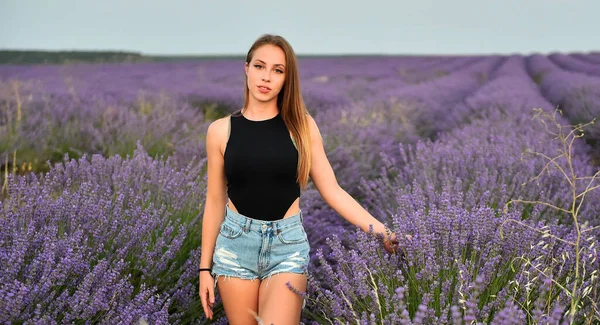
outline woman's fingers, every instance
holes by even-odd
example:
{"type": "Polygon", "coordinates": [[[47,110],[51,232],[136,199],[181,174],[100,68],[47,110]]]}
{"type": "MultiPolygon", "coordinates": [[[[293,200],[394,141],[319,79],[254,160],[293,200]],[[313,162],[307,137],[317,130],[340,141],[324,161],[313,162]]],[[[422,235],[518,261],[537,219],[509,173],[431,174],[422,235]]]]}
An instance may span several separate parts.
{"type": "MultiPolygon", "coordinates": [[[[212,319],[213,313],[212,311],[213,305],[208,298],[209,296],[209,292],[206,292],[204,296],[205,298],[206,311],[207,318],[208,318],[212,319]]],[[[211,291],[209,290],[207,289],[207,291],[211,291]]]]}
{"type": "Polygon", "coordinates": [[[207,288],[206,299],[207,300],[206,303],[208,308],[208,314],[207,312],[208,317],[212,319],[212,311],[214,304],[214,295],[213,291],[209,288],[207,288]]]}
{"type": "MultiPolygon", "coordinates": [[[[384,245],[387,251],[391,253],[396,253],[399,249],[399,243],[395,234],[396,233],[391,233],[388,238],[384,238],[384,245]]],[[[409,240],[411,240],[414,238],[410,235],[405,233],[405,238],[409,240]]]]}
{"type": "Polygon", "coordinates": [[[205,314],[207,318],[212,319],[213,313],[212,315],[212,310],[214,302],[214,292],[211,292],[210,288],[209,288],[205,286],[203,287],[201,283],[200,286],[200,296],[203,309],[205,314]]]}
{"type": "Polygon", "coordinates": [[[211,313],[214,305],[215,300],[214,295],[214,290],[210,288],[209,289],[209,297],[208,295],[209,300],[208,302],[210,306],[211,310],[211,313]]]}
{"type": "Polygon", "coordinates": [[[206,292],[201,291],[200,294],[202,306],[205,314],[207,318],[209,317],[208,310],[207,302],[206,297],[206,292]]]}
{"type": "Polygon", "coordinates": [[[396,250],[398,245],[397,241],[394,239],[390,240],[386,240],[384,243],[384,245],[386,249],[389,253],[395,253],[396,250]]]}

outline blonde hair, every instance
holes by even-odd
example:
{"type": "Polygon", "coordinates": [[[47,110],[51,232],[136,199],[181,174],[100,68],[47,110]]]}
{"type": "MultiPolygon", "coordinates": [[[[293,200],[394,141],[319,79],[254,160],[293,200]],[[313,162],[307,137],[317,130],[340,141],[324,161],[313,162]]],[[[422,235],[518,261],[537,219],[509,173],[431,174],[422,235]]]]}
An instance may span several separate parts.
{"type": "MultiPolygon", "coordinates": [[[[282,49],[285,54],[286,60],[286,70],[284,84],[278,95],[277,104],[281,116],[285,124],[292,136],[297,148],[299,156],[297,168],[297,181],[301,188],[301,190],[305,190],[307,185],[311,166],[310,134],[309,119],[310,115],[306,108],[300,91],[299,76],[296,56],[290,44],[282,37],[278,35],[264,34],[259,37],[253,44],[249,50],[246,57],[245,62],[250,63],[254,54],[255,50],[264,45],[268,44],[277,46],[282,49]]],[[[247,107],[249,102],[249,91],[246,77],[244,85],[244,107],[247,107]]]]}

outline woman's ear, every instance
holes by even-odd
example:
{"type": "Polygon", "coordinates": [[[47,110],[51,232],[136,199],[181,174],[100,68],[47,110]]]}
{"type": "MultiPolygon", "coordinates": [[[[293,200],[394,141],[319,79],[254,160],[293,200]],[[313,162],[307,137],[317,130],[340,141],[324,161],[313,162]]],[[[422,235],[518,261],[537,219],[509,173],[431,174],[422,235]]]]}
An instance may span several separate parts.
{"type": "Polygon", "coordinates": [[[248,73],[248,69],[249,65],[248,62],[245,62],[244,67],[246,77],[248,73]]]}

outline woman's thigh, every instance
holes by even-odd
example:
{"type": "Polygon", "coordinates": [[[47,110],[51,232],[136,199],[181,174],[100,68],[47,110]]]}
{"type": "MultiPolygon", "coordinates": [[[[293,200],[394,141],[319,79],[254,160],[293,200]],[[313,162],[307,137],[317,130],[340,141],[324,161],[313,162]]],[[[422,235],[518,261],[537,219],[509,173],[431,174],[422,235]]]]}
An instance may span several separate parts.
{"type": "Polygon", "coordinates": [[[262,281],[259,290],[259,317],[263,322],[263,324],[275,324],[282,325],[291,324],[296,325],[300,323],[302,309],[304,302],[304,298],[293,291],[288,286],[287,282],[296,290],[302,292],[306,292],[307,284],[307,276],[303,274],[291,273],[284,272],[275,274],[262,281]]]}
{"type": "Polygon", "coordinates": [[[230,325],[238,325],[256,324],[256,320],[255,315],[258,314],[258,299],[260,280],[256,279],[251,280],[247,280],[230,276],[219,276],[217,283],[218,290],[222,300],[226,316],[230,325]]]}

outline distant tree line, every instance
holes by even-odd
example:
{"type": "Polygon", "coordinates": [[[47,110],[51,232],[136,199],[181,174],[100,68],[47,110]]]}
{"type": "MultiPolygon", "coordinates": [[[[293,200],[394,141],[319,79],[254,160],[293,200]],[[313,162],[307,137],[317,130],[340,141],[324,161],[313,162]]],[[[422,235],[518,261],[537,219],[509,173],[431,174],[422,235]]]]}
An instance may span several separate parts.
{"type": "Polygon", "coordinates": [[[130,62],[147,61],[150,60],[140,53],[135,52],[115,51],[52,51],[30,50],[0,50],[0,64],[53,64],[76,63],[93,63],[116,62],[130,62]]]}
{"type": "Polygon", "coordinates": [[[237,55],[145,55],[139,52],[117,51],[56,51],[34,50],[0,50],[0,64],[57,64],[80,63],[103,63],[126,62],[159,62],[180,61],[232,59],[231,58],[243,59],[245,56],[237,55]]]}
{"type": "MultiPolygon", "coordinates": [[[[235,59],[241,60],[246,57],[243,55],[145,55],[139,52],[121,51],[83,51],[79,50],[71,51],[24,50],[0,50],[0,64],[57,64],[80,63],[104,63],[127,62],[162,62],[185,61],[208,60],[235,59]]],[[[317,58],[340,57],[360,57],[365,55],[357,54],[339,54],[335,55],[319,54],[297,54],[298,58],[317,58]]],[[[414,55],[396,55],[374,54],[369,54],[365,56],[373,57],[378,56],[404,56],[406,57],[414,55]]]]}

